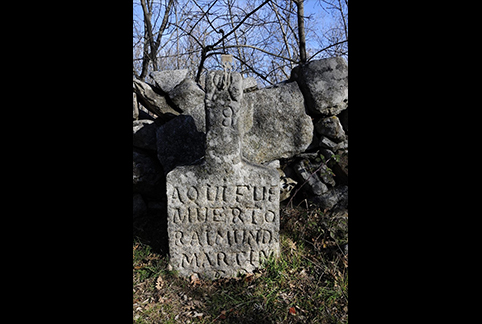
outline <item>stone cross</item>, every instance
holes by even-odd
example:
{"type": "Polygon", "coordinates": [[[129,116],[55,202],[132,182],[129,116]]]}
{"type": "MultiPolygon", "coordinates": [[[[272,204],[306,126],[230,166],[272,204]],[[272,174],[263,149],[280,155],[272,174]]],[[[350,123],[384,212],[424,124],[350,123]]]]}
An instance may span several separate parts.
{"type": "Polygon", "coordinates": [[[242,158],[241,141],[244,129],[245,110],[241,105],[243,91],[241,75],[237,72],[209,71],[206,78],[206,90],[205,101],[207,134],[205,159],[201,165],[178,166],[167,175],[168,228],[170,259],[171,266],[183,276],[189,276],[194,273],[204,278],[234,277],[239,273],[251,273],[257,268],[271,255],[277,256],[279,252],[279,174],[277,170],[248,162],[242,158]]]}
{"type": "Polygon", "coordinates": [[[228,76],[231,71],[232,73],[233,63],[233,59],[232,55],[226,54],[221,54],[221,61],[224,71],[224,78],[227,82],[224,83],[224,88],[222,89],[227,89],[229,86],[229,80],[228,76]]]}

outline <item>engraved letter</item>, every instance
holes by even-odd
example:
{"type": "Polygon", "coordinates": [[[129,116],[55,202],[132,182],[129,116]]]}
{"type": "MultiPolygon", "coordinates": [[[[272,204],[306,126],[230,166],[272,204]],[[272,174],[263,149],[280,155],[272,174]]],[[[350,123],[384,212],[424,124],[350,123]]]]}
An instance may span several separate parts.
{"type": "Polygon", "coordinates": [[[183,237],[183,233],[180,231],[176,231],[174,235],[175,245],[179,246],[184,244],[181,241],[183,237]]]}
{"type": "Polygon", "coordinates": [[[260,225],[263,224],[263,217],[262,210],[260,209],[251,209],[250,211],[252,212],[251,219],[251,223],[254,224],[260,225]]]}
{"type": "Polygon", "coordinates": [[[259,233],[260,238],[259,238],[258,242],[262,243],[263,244],[267,244],[271,242],[272,233],[268,230],[261,230],[259,233]]]}
{"type": "Polygon", "coordinates": [[[178,207],[180,208],[173,208],[173,222],[176,223],[185,223],[186,217],[185,208],[184,208],[178,207]]]}
{"type": "MultiPolygon", "coordinates": [[[[213,266],[215,263],[215,259],[213,254],[210,258],[209,254],[205,253],[205,256],[209,264],[209,266],[213,266]]],[[[204,265],[203,266],[204,268],[204,265]]]]}
{"type": "Polygon", "coordinates": [[[213,246],[215,242],[216,237],[216,233],[213,231],[207,230],[206,233],[207,239],[207,243],[209,246],[213,246]]]}
{"type": "Polygon", "coordinates": [[[266,187],[259,187],[255,186],[254,189],[254,200],[257,201],[264,200],[265,196],[266,187]]]}
{"type": "Polygon", "coordinates": [[[256,248],[258,247],[257,240],[257,231],[253,230],[255,231],[248,231],[248,235],[247,242],[250,246],[256,248]]]}
{"type": "Polygon", "coordinates": [[[207,184],[207,200],[211,202],[213,202],[215,200],[217,192],[217,188],[215,187],[213,187],[209,184],[207,184]]]}
{"type": "Polygon", "coordinates": [[[268,201],[273,202],[276,196],[276,193],[279,193],[279,189],[275,186],[273,186],[269,188],[269,194],[268,201]]]}
{"type": "Polygon", "coordinates": [[[176,203],[180,202],[185,203],[185,201],[181,198],[181,194],[178,187],[174,187],[171,198],[172,198],[173,202],[176,203]]]}
{"type": "Polygon", "coordinates": [[[224,232],[224,233],[220,230],[217,231],[216,240],[216,244],[220,244],[220,245],[224,244],[224,242],[226,238],[226,232],[224,232]]]}
{"type": "Polygon", "coordinates": [[[192,201],[196,200],[198,196],[198,191],[196,187],[193,186],[189,188],[187,192],[187,197],[192,201]]]}
{"type": "Polygon", "coordinates": [[[243,230],[235,230],[234,233],[235,240],[236,244],[243,244],[244,242],[245,235],[245,231],[243,230]]]}
{"type": "Polygon", "coordinates": [[[198,233],[195,231],[194,231],[191,238],[191,246],[195,245],[199,245],[203,246],[202,245],[200,241],[198,233]]]}
{"type": "Polygon", "coordinates": [[[191,266],[191,267],[196,265],[197,263],[197,257],[196,253],[193,253],[190,259],[187,254],[182,254],[181,267],[191,266]]]}
{"type": "Polygon", "coordinates": [[[225,221],[224,217],[225,215],[223,214],[223,210],[220,206],[220,208],[217,208],[213,209],[213,221],[216,222],[223,222],[225,221]]]}
{"type": "Polygon", "coordinates": [[[217,255],[217,262],[218,266],[221,266],[221,262],[222,262],[227,266],[229,266],[226,261],[226,257],[225,253],[221,252],[220,251],[217,255]]]}
{"type": "Polygon", "coordinates": [[[234,223],[238,223],[236,222],[241,221],[243,224],[244,222],[240,215],[242,214],[241,209],[237,207],[233,208],[232,209],[232,216],[233,214],[232,222],[234,223]]]}
{"type": "Polygon", "coordinates": [[[247,254],[250,252],[245,251],[241,251],[236,253],[236,262],[238,266],[245,266],[247,258],[247,254]]]}
{"type": "Polygon", "coordinates": [[[248,191],[248,186],[246,185],[237,185],[236,188],[236,202],[240,203],[243,202],[243,196],[245,196],[248,191]]]}
{"type": "Polygon", "coordinates": [[[268,210],[265,215],[265,221],[268,222],[274,222],[276,214],[273,212],[274,211],[268,210]]]}

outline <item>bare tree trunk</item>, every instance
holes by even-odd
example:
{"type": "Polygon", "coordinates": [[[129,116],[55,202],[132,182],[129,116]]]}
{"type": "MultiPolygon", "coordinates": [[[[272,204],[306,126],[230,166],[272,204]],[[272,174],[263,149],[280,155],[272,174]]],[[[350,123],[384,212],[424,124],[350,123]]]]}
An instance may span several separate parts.
{"type": "Polygon", "coordinates": [[[174,0],[170,0],[166,7],[161,25],[159,29],[157,38],[158,39],[154,40],[152,23],[151,24],[152,14],[152,2],[150,3],[145,0],[140,0],[143,11],[144,17],[144,27],[145,31],[144,36],[145,38],[143,56],[142,71],[140,77],[141,80],[143,80],[147,74],[149,62],[152,62],[153,71],[159,70],[157,56],[157,52],[159,48],[162,35],[167,26],[169,16],[174,0]]]}
{"type": "Polygon", "coordinates": [[[302,64],[306,63],[307,60],[306,55],[306,43],[305,36],[304,15],[304,0],[293,0],[297,6],[298,8],[298,29],[300,48],[300,63],[302,64]]]}
{"type": "MultiPolygon", "coordinates": [[[[272,2],[271,4],[272,10],[274,11],[277,19],[280,26],[280,29],[282,33],[283,39],[289,59],[291,60],[292,58],[286,32],[285,31],[282,20],[275,5],[272,2]]],[[[291,61],[290,64],[291,69],[293,68],[293,64],[291,61]]],[[[286,20],[289,22],[289,19],[286,20]]]]}

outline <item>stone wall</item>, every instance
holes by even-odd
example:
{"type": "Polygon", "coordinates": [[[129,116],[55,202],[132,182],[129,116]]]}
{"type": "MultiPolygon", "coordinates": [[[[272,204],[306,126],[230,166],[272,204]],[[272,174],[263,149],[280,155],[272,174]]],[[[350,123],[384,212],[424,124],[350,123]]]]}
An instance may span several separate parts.
{"type": "MultiPolygon", "coordinates": [[[[304,66],[298,66],[293,69],[290,79],[270,87],[259,89],[254,78],[247,78],[242,81],[243,93],[241,105],[244,113],[242,136],[243,157],[246,161],[278,168],[281,175],[281,199],[288,203],[296,191],[295,202],[305,199],[325,210],[341,211],[346,212],[348,205],[348,66],[342,57],[313,61],[304,66]]],[[[150,76],[155,81],[150,84],[133,79],[133,215],[136,220],[151,215],[166,216],[166,174],[178,166],[199,164],[204,160],[206,134],[205,95],[204,84],[197,84],[189,77],[187,70],[153,72],[150,76]]]]}

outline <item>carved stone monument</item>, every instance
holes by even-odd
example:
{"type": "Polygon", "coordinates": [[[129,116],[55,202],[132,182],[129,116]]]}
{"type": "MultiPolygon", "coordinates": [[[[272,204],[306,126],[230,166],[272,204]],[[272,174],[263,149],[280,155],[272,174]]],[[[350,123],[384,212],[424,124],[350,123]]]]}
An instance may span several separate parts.
{"type": "Polygon", "coordinates": [[[205,98],[206,120],[206,151],[204,161],[198,165],[179,166],[167,174],[168,224],[170,263],[183,277],[195,273],[204,278],[234,277],[239,273],[249,273],[261,265],[262,261],[270,256],[279,254],[279,173],[275,169],[253,164],[243,159],[241,141],[244,129],[245,111],[241,105],[243,79],[239,73],[230,72],[226,71],[209,71],[206,78],[206,94],[205,98]]]}

